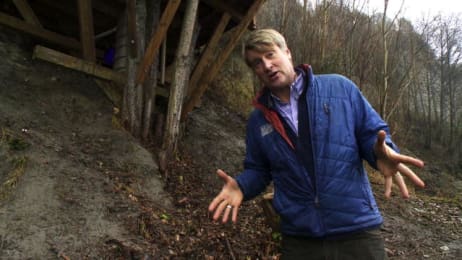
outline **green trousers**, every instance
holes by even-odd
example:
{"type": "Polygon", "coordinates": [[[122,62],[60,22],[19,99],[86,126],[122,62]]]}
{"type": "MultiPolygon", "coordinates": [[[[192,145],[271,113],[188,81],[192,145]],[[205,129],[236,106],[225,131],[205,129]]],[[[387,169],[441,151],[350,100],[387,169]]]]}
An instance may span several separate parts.
{"type": "Polygon", "coordinates": [[[363,260],[384,260],[388,259],[384,246],[384,242],[379,229],[376,229],[350,235],[335,239],[316,239],[283,235],[281,252],[282,252],[281,260],[295,260],[299,259],[308,260],[363,260]]]}

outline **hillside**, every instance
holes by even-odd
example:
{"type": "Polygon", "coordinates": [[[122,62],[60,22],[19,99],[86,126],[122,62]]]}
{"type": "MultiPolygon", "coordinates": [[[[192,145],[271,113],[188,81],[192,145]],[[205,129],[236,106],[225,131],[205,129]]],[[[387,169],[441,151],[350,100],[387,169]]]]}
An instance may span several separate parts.
{"type": "MultiPolygon", "coordinates": [[[[223,106],[226,102],[216,102],[218,94],[212,89],[206,96],[202,105],[190,115],[176,159],[169,165],[166,175],[160,173],[149,144],[142,145],[113,123],[113,107],[91,77],[31,58],[31,41],[0,27],[0,53],[3,58],[0,64],[0,147],[0,195],[0,259],[277,259],[279,235],[271,230],[265,221],[259,199],[243,204],[238,225],[213,223],[207,211],[208,202],[222,186],[215,174],[217,167],[234,174],[240,170],[245,147],[244,140],[245,120],[242,115],[223,106]]],[[[388,200],[383,199],[381,179],[373,174],[372,179],[376,196],[385,218],[383,230],[390,259],[460,259],[462,255],[462,225],[461,202],[447,195],[461,190],[440,192],[440,187],[430,186],[427,191],[417,191],[410,200],[404,201],[395,196],[388,200]]],[[[432,186],[439,183],[431,176],[439,173],[438,167],[432,166],[420,173],[432,186]]]]}

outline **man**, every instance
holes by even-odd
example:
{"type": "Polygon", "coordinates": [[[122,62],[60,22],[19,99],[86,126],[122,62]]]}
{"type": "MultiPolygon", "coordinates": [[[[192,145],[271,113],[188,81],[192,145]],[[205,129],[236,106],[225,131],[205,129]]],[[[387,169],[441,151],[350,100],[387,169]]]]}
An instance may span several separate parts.
{"type": "Polygon", "coordinates": [[[425,184],[406,164],[423,167],[423,161],[399,154],[397,148],[390,138],[388,126],[364,98],[353,82],[340,75],[314,75],[309,65],[293,66],[291,54],[282,35],[270,28],[251,32],[245,44],[245,61],[262,82],[264,87],[254,102],[255,109],[248,120],[244,171],[234,179],[221,170],[216,171],[225,183],[221,191],[210,204],[209,209],[213,213],[213,219],[227,222],[230,218],[236,223],[240,205],[245,200],[253,198],[265,190],[271,180],[274,185],[273,206],[280,216],[282,239],[282,259],[341,259],[387,259],[379,229],[383,221],[374,198],[362,161],[365,160],[385,176],[385,195],[389,197],[394,179],[404,198],[410,197],[401,173],[420,188],[425,184]]]}

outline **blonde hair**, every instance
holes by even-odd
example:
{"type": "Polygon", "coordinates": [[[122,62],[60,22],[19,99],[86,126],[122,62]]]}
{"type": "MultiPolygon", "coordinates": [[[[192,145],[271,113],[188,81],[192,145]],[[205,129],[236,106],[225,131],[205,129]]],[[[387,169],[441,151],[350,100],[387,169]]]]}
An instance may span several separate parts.
{"type": "Polygon", "coordinates": [[[259,52],[264,52],[268,50],[275,45],[279,47],[279,48],[283,50],[287,49],[286,39],[277,31],[273,29],[256,29],[258,30],[251,31],[246,38],[244,45],[244,51],[243,55],[247,65],[250,65],[245,55],[247,51],[252,50],[259,52]]]}

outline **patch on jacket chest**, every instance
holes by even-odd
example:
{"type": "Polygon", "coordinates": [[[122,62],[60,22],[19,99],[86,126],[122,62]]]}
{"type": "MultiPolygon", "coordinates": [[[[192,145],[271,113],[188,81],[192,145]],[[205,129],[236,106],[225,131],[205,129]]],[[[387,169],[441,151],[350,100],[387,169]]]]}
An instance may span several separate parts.
{"type": "Polygon", "coordinates": [[[272,125],[270,124],[266,124],[260,127],[261,134],[261,137],[263,137],[271,133],[274,129],[272,125]]]}

